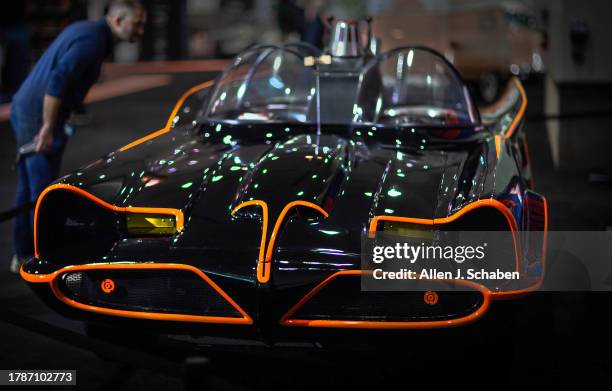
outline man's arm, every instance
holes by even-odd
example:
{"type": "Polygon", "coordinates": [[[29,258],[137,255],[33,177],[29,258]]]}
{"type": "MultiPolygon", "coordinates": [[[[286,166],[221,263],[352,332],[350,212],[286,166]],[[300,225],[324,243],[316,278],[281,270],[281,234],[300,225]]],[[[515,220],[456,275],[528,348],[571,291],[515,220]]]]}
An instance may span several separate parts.
{"type": "Polygon", "coordinates": [[[57,97],[45,94],[43,104],[43,124],[36,138],[36,153],[40,152],[47,151],[51,148],[53,140],[53,129],[57,122],[59,112],[61,104],[61,100],[57,97]]]}
{"type": "Polygon", "coordinates": [[[70,48],[62,57],[51,74],[49,80],[43,102],[43,123],[36,138],[36,152],[40,152],[47,151],[51,148],[53,140],[53,130],[57,125],[59,113],[62,102],[73,86],[82,76],[84,72],[95,64],[97,56],[96,42],[89,39],[82,39],[73,43],[70,48]]]}

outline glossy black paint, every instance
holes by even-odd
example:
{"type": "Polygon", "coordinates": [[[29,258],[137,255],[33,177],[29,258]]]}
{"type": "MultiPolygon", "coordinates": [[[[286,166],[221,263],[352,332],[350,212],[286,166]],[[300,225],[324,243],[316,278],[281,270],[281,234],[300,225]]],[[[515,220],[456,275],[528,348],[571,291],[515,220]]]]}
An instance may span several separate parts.
{"type": "MultiPolygon", "coordinates": [[[[185,214],[185,230],[179,234],[165,238],[122,238],[102,257],[69,260],[71,264],[102,262],[127,262],[183,263],[197,267],[209,276],[251,316],[262,335],[278,326],[278,320],[310,290],[335,271],[360,269],[361,235],[366,232],[373,216],[388,215],[429,219],[448,217],[476,200],[493,198],[509,206],[521,231],[529,224],[523,202],[528,190],[522,133],[518,130],[496,151],[494,132],[482,126],[443,129],[337,125],[323,125],[319,136],[314,125],[273,123],[253,124],[206,121],[192,123],[193,116],[177,120],[171,131],[127,150],[113,152],[78,171],[61,178],[59,182],[79,187],[113,205],[176,208],[185,214]],[[230,211],[248,200],[264,200],[269,206],[268,238],[284,206],[295,200],[308,201],[321,207],[329,214],[327,218],[308,208],[297,208],[285,219],[276,241],[272,261],[272,276],[268,283],[260,284],[255,276],[262,230],[262,213],[258,207],[243,208],[233,217],[230,211]]],[[[60,267],[46,262],[42,259],[26,263],[26,271],[45,273],[60,267]]]]}

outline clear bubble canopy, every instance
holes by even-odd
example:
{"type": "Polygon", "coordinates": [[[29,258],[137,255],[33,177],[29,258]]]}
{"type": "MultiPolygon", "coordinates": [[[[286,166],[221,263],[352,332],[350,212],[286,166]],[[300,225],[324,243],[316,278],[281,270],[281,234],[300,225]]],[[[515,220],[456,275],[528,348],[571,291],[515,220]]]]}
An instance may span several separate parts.
{"type": "Polygon", "coordinates": [[[207,116],[212,119],[222,120],[251,121],[294,122],[303,123],[312,122],[309,115],[315,94],[316,77],[314,68],[305,66],[303,58],[308,54],[306,49],[299,46],[287,47],[264,46],[249,50],[236,57],[220,78],[208,107],[207,116]]]}
{"type": "Polygon", "coordinates": [[[478,124],[479,118],[467,88],[455,69],[440,54],[425,48],[401,48],[386,53],[369,62],[362,70],[357,100],[353,108],[354,122],[361,123],[372,123],[382,125],[434,126],[472,126],[478,124]]]}
{"type": "Polygon", "coordinates": [[[234,59],[219,78],[205,112],[208,119],[217,121],[291,123],[314,123],[322,117],[319,111],[326,109],[317,104],[318,93],[338,100],[351,99],[353,104],[344,106],[352,109],[352,113],[346,113],[347,125],[374,124],[382,126],[473,126],[479,124],[480,120],[466,87],[455,69],[440,54],[425,48],[407,48],[397,49],[373,58],[357,70],[353,92],[328,88],[317,80],[318,67],[305,65],[304,57],[320,55],[315,48],[296,44],[281,46],[261,46],[245,51],[234,59]]]}

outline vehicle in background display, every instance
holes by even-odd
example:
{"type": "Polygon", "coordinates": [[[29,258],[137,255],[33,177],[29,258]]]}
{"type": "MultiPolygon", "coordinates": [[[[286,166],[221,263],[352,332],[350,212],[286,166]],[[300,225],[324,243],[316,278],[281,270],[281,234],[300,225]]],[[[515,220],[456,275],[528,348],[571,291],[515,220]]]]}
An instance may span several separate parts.
{"type": "Polygon", "coordinates": [[[401,47],[374,57],[359,41],[356,22],[336,21],[329,49],[323,53],[305,44],[253,47],[236,56],[217,80],[191,88],[178,102],[165,128],[127,145],[58,180],[41,194],[35,210],[35,256],[24,263],[20,274],[50,305],[68,316],[120,326],[119,320],[171,328],[191,327],[191,333],[220,331],[224,334],[264,336],[267,342],[282,339],[284,335],[331,328],[364,329],[415,329],[453,327],[479,320],[496,299],[517,298],[536,288],[497,292],[482,287],[463,292],[438,292],[437,300],[424,304],[423,292],[372,292],[360,290],[362,234],[417,229],[419,224],[448,225],[511,232],[524,250],[516,253],[517,269],[535,268],[540,279],[543,272],[543,242],[527,241],[529,231],[546,232],[546,199],[533,191],[526,140],[522,128],[527,100],[519,79],[513,79],[499,103],[482,112],[478,110],[458,73],[442,55],[425,47],[401,47]]]}
{"type": "Polygon", "coordinates": [[[373,27],[374,35],[382,39],[382,51],[405,45],[424,45],[440,51],[459,71],[464,79],[474,83],[479,98],[488,103],[495,101],[503,89],[505,83],[511,76],[527,77],[532,74],[538,74],[544,71],[543,57],[545,44],[545,37],[538,27],[537,19],[525,4],[510,2],[471,4],[447,4],[425,0],[398,1],[392,13],[382,13],[374,19],[373,27]]]}

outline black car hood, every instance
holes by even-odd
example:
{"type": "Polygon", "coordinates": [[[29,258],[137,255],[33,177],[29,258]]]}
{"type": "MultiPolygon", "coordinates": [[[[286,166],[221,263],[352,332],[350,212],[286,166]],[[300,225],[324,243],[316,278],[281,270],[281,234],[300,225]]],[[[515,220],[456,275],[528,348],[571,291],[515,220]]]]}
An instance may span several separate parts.
{"type": "Polygon", "coordinates": [[[274,251],[277,269],[309,268],[316,273],[358,267],[362,233],[366,231],[370,221],[375,215],[395,215],[429,219],[447,215],[491,190],[493,180],[486,170],[492,151],[490,142],[480,142],[453,149],[422,149],[417,146],[379,143],[352,136],[311,132],[298,132],[288,128],[271,126],[269,132],[241,133],[232,129],[211,128],[196,134],[185,130],[177,129],[126,151],[114,153],[64,178],[62,182],[78,186],[115,205],[175,208],[182,210],[185,216],[185,230],[170,240],[126,239],[114,247],[111,259],[125,260],[189,262],[214,273],[226,273],[252,282],[262,235],[263,212],[257,208],[246,208],[232,216],[232,210],[250,200],[264,201],[268,207],[268,238],[283,208],[292,201],[301,200],[317,205],[328,213],[328,217],[306,207],[300,214],[290,213],[283,221],[277,236],[274,251]],[[149,245],[149,251],[142,251],[144,242],[149,245]],[[235,266],[227,269],[228,262],[235,266]]]}

